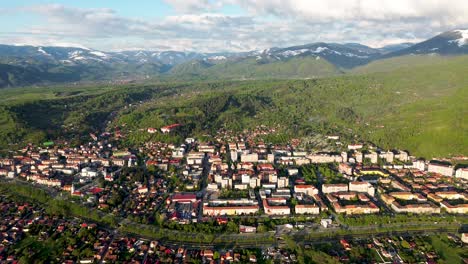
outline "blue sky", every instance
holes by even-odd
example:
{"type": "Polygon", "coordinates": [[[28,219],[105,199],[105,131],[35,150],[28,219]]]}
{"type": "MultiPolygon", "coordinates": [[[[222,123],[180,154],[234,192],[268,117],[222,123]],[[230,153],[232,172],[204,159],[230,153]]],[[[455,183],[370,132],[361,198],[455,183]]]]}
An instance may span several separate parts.
{"type": "Polygon", "coordinates": [[[305,44],[319,41],[330,42],[358,42],[375,47],[402,42],[417,42],[449,29],[468,28],[468,1],[452,0],[265,0],[141,0],[137,1],[109,0],[80,0],[72,1],[16,0],[0,2],[0,43],[9,44],[52,45],[84,46],[105,51],[135,49],[200,51],[204,52],[223,51],[242,51],[305,44]]]}

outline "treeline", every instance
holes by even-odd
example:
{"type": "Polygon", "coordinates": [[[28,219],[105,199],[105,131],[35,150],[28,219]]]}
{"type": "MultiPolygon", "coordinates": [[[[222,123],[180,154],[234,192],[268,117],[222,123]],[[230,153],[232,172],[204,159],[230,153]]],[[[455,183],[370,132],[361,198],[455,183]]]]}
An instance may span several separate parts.
{"type": "Polygon", "coordinates": [[[461,215],[462,216],[452,215],[436,215],[406,214],[384,215],[378,215],[368,214],[370,215],[353,216],[349,217],[349,216],[338,215],[338,218],[341,223],[351,226],[370,226],[368,225],[384,226],[390,224],[396,224],[415,223],[415,224],[423,222],[427,223],[432,222],[445,223],[449,224],[458,222],[463,223],[468,223],[468,217],[461,215]]]}

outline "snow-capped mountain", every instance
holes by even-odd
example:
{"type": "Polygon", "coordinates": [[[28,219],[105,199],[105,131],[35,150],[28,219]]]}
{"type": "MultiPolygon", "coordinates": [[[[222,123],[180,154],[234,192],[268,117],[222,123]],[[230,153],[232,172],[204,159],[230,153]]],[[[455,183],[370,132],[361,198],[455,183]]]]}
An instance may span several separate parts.
{"type": "Polygon", "coordinates": [[[207,79],[215,77],[224,78],[255,78],[259,76],[278,76],[301,77],[329,76],[335,74],[341,74],[349,69],[380,59],[415,54],[429,54],[452,55],[468,54],[468,29],[458,29],[443,33],[418,44],[406,43],[391,45],[376,49],[357,43],[348,43],[342,44],[321,42],[291,47],[274,47],[262,50],[255,50],[247,52],[219,53],[205,53],[174,51],[153,51],[143,50],[112,52],[107,52],[81,47],[52,46],[0,45],[0,86],[31,85],[36,83],[75,82],[83,80],[90,81],[111,81],[123,79],[128,80],[154,78],[190,78],[194,77],[207,79]]]}
{"type": "Polygon", "coordinates": [[[169,51],[147,51],[143,50],[115,52],[106,52],[95,50],[82,48],[68,47],[60,47],[22,46],[0,45],[0,59],[4,58],[17,59],[32,59],[41,62],[56,63],[81,64],[90,62],[97,63],[124,63],[141,64],[152,63],[172,66],[196,59],[212,59],[217,60],[230,55],[216,53],[210,54],[191,52],[169,51]]]}
{"type": "Polygon", "coordinates": [[[53,47],[31,46],[20,46],[0,45],[0,60],[3,62],[8,59],[13,60],[31,60],[40,63],[53,63],[76,64],[80,64],[90,62],[111,63],[118,62],[122,62],[120,58],[114,56],[110,53],[94,50],[82,48],[68,47],[53,47]]]}
{"type": "Polygon", "coordinates": [[[404,49],[390,53],[387,56],[391,57],[404,55],[417,54],[431,54],[433,53],[443,55],[449,55],[468,54],[468,29],[458,29],[446,32],[445,32],[425,41],[416,44],[404,49]]]}
{"type": "Polygon", "coordinates": [[[296,57],[302,57],[311,56],[317,59],[324,59],[339,67],[348,68],[364,64],[377,57],[380,55],[379,51],[363,45],[351,43],[352,44],[318,43],[310,44],[285,48],[275,48],[263,50],[254,55],[257,61],[262,62],[268,62],[272,60],[285,60],[296,57]]]}

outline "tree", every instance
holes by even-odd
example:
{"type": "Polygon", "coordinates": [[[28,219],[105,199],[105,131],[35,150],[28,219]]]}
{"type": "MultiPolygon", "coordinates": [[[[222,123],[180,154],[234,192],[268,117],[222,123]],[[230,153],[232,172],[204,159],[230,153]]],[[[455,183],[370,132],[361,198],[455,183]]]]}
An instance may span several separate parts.
{"type": "Polygon", "coordinates": [[[406,249],[409,249],[410,248],[410,244],[405,240],[401,241],[401,246],[406,249]]]}
{"type": "Polygon", "coordinates": [[[265,225],[261,224],[259,224],[257,228],[257,232],[260,233],[264,233],[268,231],[268,229],[265,225]]]}
{"type": "Polygon", "coordinates": [[[226,231],[232,233],[238,233],[239,231],[238,225],[234,222],[233,221],[229,221],[226,226],[226,231]]]}
{"type": "Polygon", "coordinates": [[[296,206],[298,203],[297,199],[296,198],[292,198],[291,200],[291,204],[292,206],[296,206]]]}

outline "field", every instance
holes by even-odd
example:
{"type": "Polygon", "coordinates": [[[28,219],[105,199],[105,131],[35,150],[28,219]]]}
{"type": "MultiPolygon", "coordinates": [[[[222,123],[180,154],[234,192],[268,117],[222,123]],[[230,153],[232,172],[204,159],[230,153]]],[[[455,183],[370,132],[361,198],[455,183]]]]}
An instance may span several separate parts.
{"type": "Polygon", "coordinates": [[[407,149],[414,155],[429,158],[436,156],[468,155],[467,123],[468,109],[466,102],[468,90],[468,56],[439,59],[437,63],[421,63],[412,67],[394,69],[390,66],[383,72],[366,73],[308,80],[274,80],[164,83],[152,83],[136,85],[34,88],[5,89],[0,91],[0,145],[6,151],[12,143],[40,142],[61,137],[77,143],[88,137],[89,132],[119,126],[127,134],[126,143],[133,144],[151,140],[179,141],[186,135],[200,135],[223,127],[238,130],[263,124],[277,127],[281,135],[267,139],[272,142],[294,137],[310,136],[316,134],[340,134],[344,142],[368,140],[386,149],[407,149]],[[157,127],[176,122],[184,124],[184,128],[176,135],[149,134],[144,131],[149,127],[157,127]]]}

